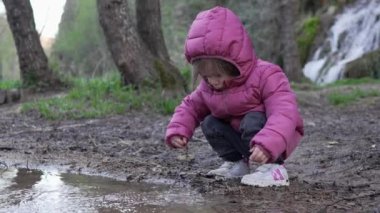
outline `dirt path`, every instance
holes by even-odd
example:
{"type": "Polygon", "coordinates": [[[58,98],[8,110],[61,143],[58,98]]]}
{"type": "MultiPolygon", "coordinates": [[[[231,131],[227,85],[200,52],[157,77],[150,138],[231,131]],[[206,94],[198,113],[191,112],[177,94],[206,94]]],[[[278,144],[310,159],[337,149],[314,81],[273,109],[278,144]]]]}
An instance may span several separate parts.
{"type": "MultiPolygon", "coordinates": [[[[380,97],[369,98],[347,107],[333,107],[326,103],[326,91],[312,92],[298,92],[302,114],[304,118],[306,134],[296,151],[286,163],[291,180],[291,187],[263,189],[240,185],[238,181],[228,181],[218,180],[206,176],[207,171],[218,166],[220,161],[210,148],[199,130],[197,130],[187,152],[171,150],[165,146],[163,140],[165,128],[170,118],[146,112],[137,112],[124,115],[92,120],[69,121],[53,122],[42,119],[35,113],[21,114],[17,112],[18,105],[0,107],[0,159],[9,166],[41,168],[48,167],[57,167],[64,171],[106,175],[130,181],[164,182],[192,187],[203,193],[212,194],[224,194],[226,198],[226,206],[214,206],[217,212],[266,212],[271,211],[296,212],[380,212],[380,97]]],[[[375,86],[380,90],[380,85],[375,86]]]]}

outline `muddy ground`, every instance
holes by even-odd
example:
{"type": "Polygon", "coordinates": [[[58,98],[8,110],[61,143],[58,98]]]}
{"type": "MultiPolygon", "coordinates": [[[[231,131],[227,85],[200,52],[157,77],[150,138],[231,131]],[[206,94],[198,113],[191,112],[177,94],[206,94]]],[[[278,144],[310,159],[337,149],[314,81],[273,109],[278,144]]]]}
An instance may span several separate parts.
{"type": "MultiPolygon", "coordinates": [[[[345,107],[338,107],[328,104],[326,96],[333,89],[325,89],[320,91],[306,91],[297,92],[301,111],[305,124],[305,136],[300,145],[286,163],[291,182],[290,187],[268,188],[258,188],[242,185],[236,180],[220,180],[204,175],[211,169],[219,166],[221,162],[213,152],[198,129],[189,145],[187,152],[172,150],[165,146],[163,139],[166,126],[170,118],[147,111],[139,112],[129,112],[124,115],[88,120],[47,121],[41,118],[37,112],[19,113],[19,104],[0,106],[0,159],[10,167],[48,168],[54,167],[66,172],[106,175],[128,181],[164,182],[183,187],[187,186],[208,195],[217,194],[225,195],[226,204],[213,207],[218,212],[380,212],[380,97],[367,98],[345,107]]],[[[370,87],[380,90],[380,85],[365,85],[364,89],[370,87]]],[[[349,91],[353,87],[343,87],[342,91],[349,91]]]]}

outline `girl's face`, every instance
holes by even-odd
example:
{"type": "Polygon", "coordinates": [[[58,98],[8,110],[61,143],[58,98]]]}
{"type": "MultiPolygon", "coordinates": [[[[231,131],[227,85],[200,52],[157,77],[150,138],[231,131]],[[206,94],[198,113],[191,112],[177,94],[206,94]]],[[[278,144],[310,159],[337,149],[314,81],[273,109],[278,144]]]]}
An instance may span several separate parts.
{"type": "Polygon", "coordinates": [[[218,90],[223,90],[225,87],[227,82],[231,81],[234,77],[226,74],[224,73],[205,74],[200,73],[200,75],[213,89],[218,90]]]}
{"type": "Polygon", "coordinates": [[[195,80],[192,85],[195,85],[196,81],[201,77],[207,82],[209,86],[216,90],[222,90],[226,88],[230,81],[240,75],[239,70],[232,64],[226,61],[219,59],[215,59],[211,58],[209,59],[199,59],[193,62],[194,71],[193,74],[193,79],[195,80]]]}

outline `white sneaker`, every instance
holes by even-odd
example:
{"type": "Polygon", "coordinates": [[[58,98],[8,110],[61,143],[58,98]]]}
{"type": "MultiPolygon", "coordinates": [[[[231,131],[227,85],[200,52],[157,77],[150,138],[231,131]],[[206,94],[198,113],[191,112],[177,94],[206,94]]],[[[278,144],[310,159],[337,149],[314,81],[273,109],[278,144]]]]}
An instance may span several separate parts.
{"type": "Polygon", "coordinates": [[[207,173],[207,175],[211,175],[222,176],[228,178],[232,178],[241,177],[247,174],[249,174],[249,168],[248,163],[244,162],[244,160],[239,160],[241,161],[233,162],[229,162],[227,161],[223,163],[220,167],[214,170],[212,170],[207,173]]]}
{"type": "Polygon", "coordinates": [[[265,164],[263,165],[258,167],[252,174],[244,175],[241,181],[242,184],[250,185],[255,186],[261,187],[276,186],[288,186],[289,184],[289,180],[287,171],[283,165],[273,164],[265,164]]]}

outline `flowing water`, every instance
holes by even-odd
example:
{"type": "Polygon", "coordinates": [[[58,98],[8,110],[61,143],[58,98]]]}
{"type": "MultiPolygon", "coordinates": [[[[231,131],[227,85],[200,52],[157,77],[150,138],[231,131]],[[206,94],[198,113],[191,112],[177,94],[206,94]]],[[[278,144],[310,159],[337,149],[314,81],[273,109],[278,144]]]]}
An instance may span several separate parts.
{"type": "Polygon", "coordinates": [[[212,206],[217,204],[208,197],[207,200],[198,193],[184,187],[173,187],[166,184],[131,183],[103,177],[60,173],[53,171],[45,171],[25,169],[8,169],[6,170],[0,170],[0,212],[15,212],[19,213],[44,212],[50,213],[59,212],[214,212],[212,206]]]}
{"type": "Polygon", "coordinates": [[[317,49],[312,58],[305,66],[303,70],[304,74],[313,81],[319,84],[331,83],[340,78],[344,70],[345,64],[358,58],[369,52],[376,50],[380,48],[380,0],[358,0],[356,3],[346,8],[343,13],[337,16],[335,22],[331,28],[327,39],[323,45],[317,49]]]}

